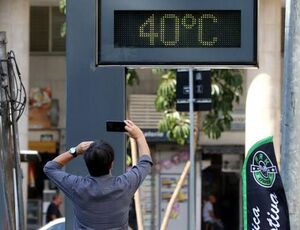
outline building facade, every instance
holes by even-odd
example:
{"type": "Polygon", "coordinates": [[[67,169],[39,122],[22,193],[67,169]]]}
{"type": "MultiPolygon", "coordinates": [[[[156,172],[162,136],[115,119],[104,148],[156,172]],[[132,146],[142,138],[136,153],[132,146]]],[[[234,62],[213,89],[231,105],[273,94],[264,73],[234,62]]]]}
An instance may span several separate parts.
{"type": "MultiPolygon", "coordinates": [[[[258,42],[259,69],[245,71],[244,84],[244,94],[239,105],[236,105],[233,114],[234,119],[232,129],[223,133],[220,139],[216,140],[208,139],[202,132],[199,141],[200,147],[197,151],[197,177],[198,191],[201,187],[203,196],[213,192],[219,199],[218,211],[228,229],[241,229],[241,183],[240,172],[245,152],[257,141],[267,136],[274,135],[277,156],[280,161],[280,127],[282,63],[282,2],[278,0],[273,1],[261,0],[259,5],[258,42]],[[231,210],[236,210],[233,216],[227,216],[231,210]]],[[[34,97],[34,91],[43,94],[48,90],[54,110],[54,121],[45,124],[42,109],[30,107],[31,112],[39,109],[39,117],[32,117],[26,112],[19,123],[20,141],[21,149],[35,148],[39,151],[43,162],[52,158],[64,149],[64,141],[66,122],[66,74],[65,41],[60,35],[60,28],[65,18],[58,8],[59,0],[0,0],[0,31],[6,31],[9,49],[13,49],[16,53],[25,86],[30,97],[34,97]]],[[[140,77],[140,85],[127,88],[128,113],[130,118],[140,125],[147,134],[155,162],[154,171],[144,184],[142,188],[145,199],[144,209],[145,225],[151,229],[158,228],[168,199],[187,158],[188,146],[179,147],[157,132],[157,123],[162,115],[154,110],[154,100],[159,77],[154,75],[150,70],[137,70],[140,77]]],[[[45,200],[46,194],[51,194],[52,188],[41,174],[41,167],[37,167],[37,161],[24,164],[24,187],[26,202],[35,207],[47,204],[49,197],[45,200]]],[[[185,210],[187,206],[187,187],[181,192],[181,200],[174,209],[173,216],[170,226],[184,224],[187,218],[185,210]]],[[[43,225],[43,206],[39,211],[41,217],[37,219],[37,224],[43,225]]],[[[201,199],[199,199],[198,214],[201,215],[201,199]]]]}

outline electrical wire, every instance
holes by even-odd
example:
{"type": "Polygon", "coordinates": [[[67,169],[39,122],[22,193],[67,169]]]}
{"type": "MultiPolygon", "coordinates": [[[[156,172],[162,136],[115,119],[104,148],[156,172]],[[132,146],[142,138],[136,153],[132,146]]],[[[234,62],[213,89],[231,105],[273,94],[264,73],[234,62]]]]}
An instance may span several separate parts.
{"type": "Polygon", "coordinates": [[[8,74],[9,78],[12,78],[9,82],[14,85],[11,86],[11,90],[8,89],[8,87],[5,87],[6,96],[7,98],[11,103],[12,109],[12,113],[16,113],[16,121],[18,121],[22,115],[25,109],[27,98],[26,91],[23,83],[21,78],[21,74],[13,51],[10,51],[8,54],[7,64],[8,74]]]}

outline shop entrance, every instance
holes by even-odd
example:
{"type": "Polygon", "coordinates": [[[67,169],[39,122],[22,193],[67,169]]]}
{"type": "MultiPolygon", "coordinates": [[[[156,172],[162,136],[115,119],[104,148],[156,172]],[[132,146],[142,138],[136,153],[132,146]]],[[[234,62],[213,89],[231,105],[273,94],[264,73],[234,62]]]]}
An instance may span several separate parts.
{"type": "MultiPolygon", "coordinates": [[[[240,225],[240,209],[241,205],[240,182],[241,178],[240,173],[242,162],[242,154],[203,154],[203,165],[208,166],[202,170],[202,211],[203,211],[203,206],[208,199],[211,194],[216,197],[216,201],[213,205],[214,213],[216,217],[220,219],[224,227],[224,230],[238,230],[240,225]]],[[[204,226],[203,219],[204,212],[202,214],[202,226],[204,226]]],[[[204,227],[201,229],[205,229],[204,227]]]]}

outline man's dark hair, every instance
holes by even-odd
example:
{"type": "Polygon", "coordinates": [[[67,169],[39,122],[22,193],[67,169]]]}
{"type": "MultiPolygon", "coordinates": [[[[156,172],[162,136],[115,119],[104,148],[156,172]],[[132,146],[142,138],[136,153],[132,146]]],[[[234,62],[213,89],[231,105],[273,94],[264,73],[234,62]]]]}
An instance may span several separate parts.
{"type": "Polygon", "coordinates": [[[96,141],[91,144],[84,154],[84,159],[90,175],[96,177],[109,174],[112,164],[114,160],[114,152],[112,147],[106,142],[101,140],[102,141],[96,141]]]}

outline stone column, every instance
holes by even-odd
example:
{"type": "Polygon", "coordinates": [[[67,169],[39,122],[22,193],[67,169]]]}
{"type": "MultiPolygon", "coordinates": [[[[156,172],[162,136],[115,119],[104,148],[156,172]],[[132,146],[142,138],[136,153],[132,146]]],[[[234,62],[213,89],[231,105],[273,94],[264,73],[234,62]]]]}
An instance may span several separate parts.
{"type": "Polygon", "coordinates": [[[278,160],[280,155],[280,115],[281,101],[280,103],[282,67],[281,60],[281,0],[260,0],[259,3],[258,39],[259,70],[247,70],[247,78],[246,78],[248,89],[246,104],[246,135],[245,139],[246,149],[246,153],[254,143],[268,136],[274,136],[274,142],[276,155],[278,160]]]}
{"type": "MultiPolygon", "coordinates": [[[[0,0],[0,31],[5,31],[7,38],[7,51],[13,50],[15,53],[19,68],[22,75],[22,80],[26,90],[28,93],[29,73],[29,26],[30,0],[0,0]]],[[[18,126],[20,145],[20,150],[26,150],[28,145],[28,107],[26,107],[26,110],[19,121],[18,126]]],[[[26,210],[27,196],[27,164],[22,164],[23,175],[24,175],[23,183],[24,203],[25,203],[24,208],[26,210]]],[[[26,216],[26,211],[24,212],[26,216]]]]}

